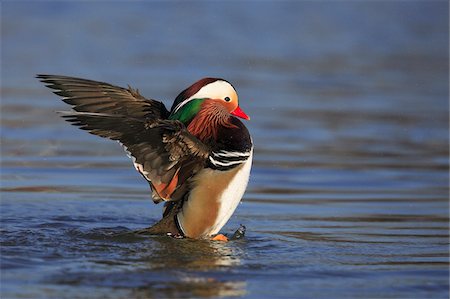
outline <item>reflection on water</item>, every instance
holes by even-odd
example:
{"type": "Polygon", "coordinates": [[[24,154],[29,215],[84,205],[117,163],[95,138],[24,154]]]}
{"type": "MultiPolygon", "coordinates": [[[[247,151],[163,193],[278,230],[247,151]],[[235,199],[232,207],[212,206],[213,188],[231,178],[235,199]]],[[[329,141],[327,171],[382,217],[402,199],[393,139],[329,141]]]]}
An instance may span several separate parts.
{"type": "Polygon", "coordinates": [[[142,262],[152,270],[149,276],[155,276],[154,270],[161,271],[167,276],[167,269],[170,269],[172,284],[165,281],[159,288],[151,283],[133,294],[141,296],[154,297],[160,294],[155,293],[155,289],[160,289],[158,292],[170,297],[214,297],[239,296],[245,294],[246,286],[246,282],[238,278],[228,277],[220,273],[228,267],[238,266],[240,263],[238,248],[234,248],[221,243],[215,242],[184,240],[176,240],[165,238],[158,238],[158,247],[149,255],[142,256],[142,262]]]}
{"type": "Polygon", "coordinates": [[[191,298],[240,297],[251,298],[444,298],[449,296],[448,107],[448,2],[350,2],[320,3],[287,1],[257,3],[224,4],[204,2],[180,3],[126,3],[42,2],[2,2],[1,195],[1,273],[0,294],[2,298],[191,298]],[[160,217],[160,208],[151,202],[148,188],[118,144],[93,137],[64,123],[54,112],[67,108],[36,81],[33,75],[44,72],[76,75],[139,88],[143,95],[165,100],[167,106],[181,89],[202,76],[221,76],[235,83],[243,108],[253,119],[247,123],[255,144],[255,157],[251,180],[242,204],[223,231],[231,234],[241,223],[247,226],[247,237],[227,244],[136,235],[131,232],[148,226],[160,217]]]}
{"type": "MultiPolygon", "coordinates": [[[[120,290],[119,294],[141,298],[149,298],[165,296],[172,297],[220,297],[245,295],[246,283],[239,277],[231,277],[225,274],[228,268],[240,265],[241,250],[238,243],[231,245],[225,243],[190,240],[180,240],[164,237],[144,237],[134,234],[125,227],[101,228],[83,231],[75,227],[69,228],[64,222],[75,220],[59,218],[57,222],[45,223],[19,233],[3,230],[2,245],[5,250],[3,254],[2,268],[6,270],[4,280],[12,283],[22,273],[21,269],[29,267],[29,262],[19,257],[21,253],[18,248],[28,248],[27,251],[39,256],[32,265],[38,269],[43,268],[42,272],[38,271],[34,274],[41,283],[54,285],[50,288],[56,292],[69,286],[104,288],[113,287],[120,290]],[[41,262],[45,261],[56,261],[62,258],[66,259],[62,266],[62,274],[51,274],[41,262]]],[[[17,293],[28,296],[43,291],[32,287],[23,292],[17,293]]]]}

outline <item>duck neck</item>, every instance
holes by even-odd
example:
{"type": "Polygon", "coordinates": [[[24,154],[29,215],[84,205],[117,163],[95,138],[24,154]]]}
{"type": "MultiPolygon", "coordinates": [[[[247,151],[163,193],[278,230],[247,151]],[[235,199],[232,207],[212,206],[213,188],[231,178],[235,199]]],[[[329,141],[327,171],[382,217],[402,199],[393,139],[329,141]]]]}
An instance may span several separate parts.
{"type": "Polygon", "coordinates": [[[210,139],[217,140],[218,136],[218,131],[221,126],[231,128],[236,126],[230,123],[230,115],[228,111],[222,106],[217,104],[210,100],[205,100],[202,104],[199,111],[191,121],[187,127],[188,131],[199,139],[203,142],[205,142],[210,139]]]}

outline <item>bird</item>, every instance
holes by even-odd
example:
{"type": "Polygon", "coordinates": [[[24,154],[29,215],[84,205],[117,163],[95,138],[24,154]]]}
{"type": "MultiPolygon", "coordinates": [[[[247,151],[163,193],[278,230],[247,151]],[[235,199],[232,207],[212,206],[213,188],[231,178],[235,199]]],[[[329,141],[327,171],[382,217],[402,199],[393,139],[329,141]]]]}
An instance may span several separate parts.
{"type": "Polygon", "coordinates": [[[153,225],[142,230],[149,234],[173,236],[179,238],[204,239],[228,241],[227,237],[219,232],[231,217],[241,200],[248,184],[253,158],[253,143],[249,131],[239,118],[246,120],[251,119],[240,107],[237,93],[232,84],[224,79],[209,77],[201,79],[182,91],[175,99],[169,111],[161,101],[143,97],[138,90],[129,86],[126,88],[103,82],[67,76],[39,74],[35,76],[64,101],[71,106],[71,110],[60,112],[62,117],[70,123],[92,134],[119,142],[132,161],[135,168],[149,184],[153,201],[157,204],[163,202],[162,218],[153,225]]]}

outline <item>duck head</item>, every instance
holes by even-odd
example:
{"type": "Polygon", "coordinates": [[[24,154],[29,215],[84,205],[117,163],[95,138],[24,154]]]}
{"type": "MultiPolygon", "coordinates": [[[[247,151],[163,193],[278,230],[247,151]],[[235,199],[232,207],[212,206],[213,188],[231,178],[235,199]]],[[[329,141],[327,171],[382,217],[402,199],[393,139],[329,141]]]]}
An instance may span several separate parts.
{"type": "Polygon", "coordinates": [[[169,118],[179,120],[187,125],[190,123],[199,112],[204,111],[211,113],[216,113],[220,116],[225,117],[232,115],[248,120],[251,118],[238,106],[238,96],[233,86],[227,80],[216,78],[203,78],[181,92],[176,98],[172,106],[169,118]]]}

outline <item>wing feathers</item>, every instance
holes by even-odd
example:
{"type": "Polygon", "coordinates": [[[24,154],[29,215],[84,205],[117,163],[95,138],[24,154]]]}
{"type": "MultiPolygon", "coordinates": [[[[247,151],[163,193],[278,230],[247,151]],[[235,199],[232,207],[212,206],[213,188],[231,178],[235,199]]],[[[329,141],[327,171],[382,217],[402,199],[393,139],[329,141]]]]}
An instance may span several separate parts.
{"type": "Polygon", "coordinates": [[[138,91],[129,87],[127,89],[102,82],[64,76],[52,75],[37,75],[37,78],[41,80],[46,86],[54,90],[54,93],[62,97],[63,101],[72,106],[75,111],[82,112],[103,113],[126,115],[134,117],[159,118],[167,118],[169,113],[163,103],[155,100],[147,99],[140,95],[138,91]]]}
{"type": "Polygon", "coordinates": [[[155,202],[181,199],[184,194],[176,191],[191,177],[205,166],[209,155],[209,148],[188,132],[181,122],[174,120],[147,120],[103,113],[71,112],[63,112],[62,115],[67,121],[92,134],[118,141],[124,146],[126,151],[132,156],[136,168],[153,186],[153,196],[155,202]]]}
{"type": "Polygon", "coordinates": [[[190,134],[181,122],[174,120],[168,120],[169,113],[163,103],[155,100],[147,99],[140,95],[137,89],[119,87],[103,82],[71,77],[55,75],[36,75],[40,80],[56,94],[62,97],[63,101],[72,106],[73,112],[60,112],[67,121],[92,134],[119,141],[133,160],[136,169],[149,181],[153,191],[153,198],[156,203],[162,200],[178,200],[183,198],[191,177],[206,165],[209,155],[209,148],[194,136],[190,134]]]}

